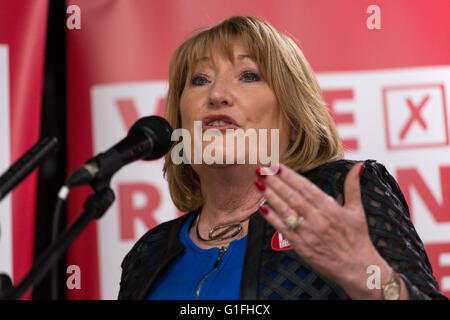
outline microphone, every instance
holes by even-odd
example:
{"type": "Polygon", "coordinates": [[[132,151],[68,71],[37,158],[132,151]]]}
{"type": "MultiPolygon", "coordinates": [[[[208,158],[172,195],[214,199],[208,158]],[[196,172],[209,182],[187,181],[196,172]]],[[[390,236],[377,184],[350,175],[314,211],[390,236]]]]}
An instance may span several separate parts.
{"type": "Polygon", "coordinates": [[[77,186],[92,182],[95,180],[100,181],[106,179],[110,179],[113,174],[127,164],[139,160],[152,160],[160,158],[168,152],[172,144],[171,138],[172,130],[169,124],[164,118],[157,116],[149,116],[140,119],[131,127],[126,137],[105,152],[99,154],[86,162],[84,166],[76,170],[67,181],[66,186],[69,187],[77,186]]]}

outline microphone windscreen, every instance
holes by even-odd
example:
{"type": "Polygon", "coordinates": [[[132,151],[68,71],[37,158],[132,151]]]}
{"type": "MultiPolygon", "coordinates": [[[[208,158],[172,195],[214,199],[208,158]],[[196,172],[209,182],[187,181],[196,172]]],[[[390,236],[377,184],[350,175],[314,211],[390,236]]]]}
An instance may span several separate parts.
{"type": "Polygon", "coordinates": [[[129,133],[130,134],[138,130],[145,133],[145,134],[150,135],[153,143],[154,144],[152,150],[147,157],[144,158],[144,160],[152,160],[157,159],[165,155],[170,149],[172,145],[171,137],[172,133],[172,129],[170,125],[167,120],[161,117],[157,116],[150,116],[141,118],[130,128],[129,133]]]}

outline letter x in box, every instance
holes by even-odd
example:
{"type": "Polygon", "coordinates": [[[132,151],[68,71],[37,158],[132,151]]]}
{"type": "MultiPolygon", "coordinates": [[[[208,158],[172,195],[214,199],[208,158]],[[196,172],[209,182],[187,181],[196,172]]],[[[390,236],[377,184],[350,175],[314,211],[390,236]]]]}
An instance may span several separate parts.
{"type": "Polygon", "coordinates": [[[395,150],[430,147],[439,147],[449,145],[448,123],[444,87],[442,84],[427,84],[423,85],[391,86],[383,88],[382,92],[387,146],[388,150],[395,150]]]}

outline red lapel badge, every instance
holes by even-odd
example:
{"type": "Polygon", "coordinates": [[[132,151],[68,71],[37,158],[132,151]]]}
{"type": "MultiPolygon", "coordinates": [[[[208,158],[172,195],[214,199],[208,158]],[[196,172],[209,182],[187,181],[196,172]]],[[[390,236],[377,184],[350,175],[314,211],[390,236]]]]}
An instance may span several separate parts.
{"type": "Polygon", "coordinates": [[[276,231],[273,236],[271,240],[271,246],[272,250],[277,251],[293,250],[290,244],[287,239],[284,238],[283,234],[276,231]]]}

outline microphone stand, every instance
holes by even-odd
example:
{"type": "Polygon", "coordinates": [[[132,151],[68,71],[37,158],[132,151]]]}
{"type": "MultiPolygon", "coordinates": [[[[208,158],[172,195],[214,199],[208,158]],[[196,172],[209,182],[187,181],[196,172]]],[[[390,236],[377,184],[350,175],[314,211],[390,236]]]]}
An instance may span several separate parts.
{"type": "Polygon", "coordinates": [[[114,193],[109,186],[110,176],[107,179],[90,183],[95,192],[84,202],[84,210],[73,224],[61,235],[56,243],[45,250],[45,251],[34,264],[24,279],[20,282],[18,286],[11,289],[5,294],[0,299],[13,300],[20,299],[28,290],[32,286],[38,283],[45,275],[49,270],[59,259],[83,230],[87,227],[92,220],[101,218],[114,201],[115,197],[114,193]]]}
{"type": "MultiPolygon", "coordinates": [[[[50,155],[56,151],[58,147],[58,139],[55,137],[46,137],[41,139],[37,142],[22,156],[3,174],[0,177],[0,201],[23,180],[37,167],[50,155]]],[[[12,288],[13,288],[12,281],[9,275],[0,272],[0,296],[12,288]]]]}
{"type": "Polygon", "coordinates": [[[58,147],[58,139],[55,137],[47,137],[40,140],[10,167],[4,174],[0,176],[0,201],[24,179],[50,155],[56,151],[58,147]]]}

